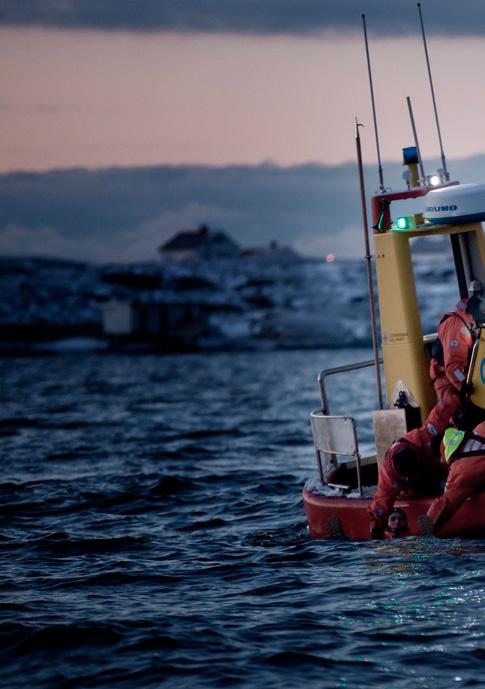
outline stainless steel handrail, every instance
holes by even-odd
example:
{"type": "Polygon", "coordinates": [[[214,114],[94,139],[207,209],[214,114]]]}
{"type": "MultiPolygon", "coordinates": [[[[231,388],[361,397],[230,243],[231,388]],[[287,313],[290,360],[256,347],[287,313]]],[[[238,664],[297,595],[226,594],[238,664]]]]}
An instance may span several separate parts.
{"type": "MultiPolygon", "coordinates": [[[[319,386],[323,414],[330,415],[328,400],[325,387],[325,379],[329,376],[334,374],[347,372],[376,365],[374,359],[352,364],[322,370],[319,374],[317,379],[319,386]]],[[[379,364],[382,364],[383,360],[379,359],[379,364]]]]}
{"type": "Polygon", "coordinates": [[[323,467],[322,466],[321,455],[323,454],[332,465],[336,466],[338,456],[344,455],[352,458],[355,462],[357,474],[357,486],[360,496],[363,497],[362,481],[361,476],[361,459],[359,449],[356,425],[353,417],[347,416],[328,416],[319,411],[311,413],[311,423],[316,453],[317,465],[319,472],[321,484],[325,483],[323,467]],[[318,419],[325,420],[326,428],[330,428],[327,424],[331,422],[336,423],[343,422],[347,425],[349,421],[352,429],[352,447],[349,447],[347,443],[344,448],[341,443],[341,434],[338,442],[332,445],[332,449],[326,445],[324,449],[321,444],[321,433],[318,432],[318,419]]]}
{"type": "MultiPolygon", "coordinates": [[[[325,385],[325,379],[331,375],[353,371],[376,365],[376,361],[374,359],[321,370],[317,379],[319,385],[322,410],[322,415],[330,416],[330,410],[325,385]]],[[[354,427],[356,450],[356,455],[355,455],[359,493],[362,497],[361,469],[359,448],[355,425],[354,427]]],[[[437,333],[433,333],[423,336],[423,343],[427,345],[434,342],[437,338],[437,333]]],[[[323,484],[323,474],[318,449],[317,451],[317,461],[322,482],[323,484]]],[[[380,366],[383,362],[383,359],[379,358],[378,363],[380,366]]],[[[324,453],[329,457],[328,453],[324,453]]]]}
{"type": "MultiPolygon", "coordinates": [[[[330,415],[330,411],[325,388],[325,378],[331,375],[360,369],[372,366],[375,366],[375,360],[374,359],[352,364],[321,370],[317,379],[319,385],[322,408],[322,412],[326,415],[330,415]]],[[[425,345],[434,342],[438,336],[436,332],[423,336],[423,342],[425,345]]],[[[383,359],[379,357],[378,362],[381,366],[383,359]]]]}
{"type": "MultiPolygon", "coordinates": [[[[339,373],[347,372],[373,366],[375,366],[376,361],[374,359],[352,364],[322,370],[319,374],[317,379],[319,384],[322,409],[322,415],[330,416],[328,401],[325,386],[325,378],[331,375],[339,373]]],[[[356,463],[357,478],[359,495],[363,497],[362,485],[360,455],[356,429],[354,423],[354,435],[356,451],[354,456],[356,463]]],[[[320,462],[320,457],[317,449],[317,461],[322,482],[323,484],[323,474],[320,462]]],[[[382,364],[382,359],[378,360],[379,365],[382,364]]]]}

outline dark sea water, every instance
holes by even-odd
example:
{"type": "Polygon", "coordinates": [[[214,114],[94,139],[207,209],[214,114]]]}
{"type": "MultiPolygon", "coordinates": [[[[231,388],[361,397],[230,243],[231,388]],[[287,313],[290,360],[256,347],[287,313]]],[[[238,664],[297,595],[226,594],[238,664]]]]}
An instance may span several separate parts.
{"type": "MultiPolygon", "coordinates": [[[[0,432],[2,450],[0,544],[0,686],[37,688],[270,687],[409,689],[423,688],[484,687],[485,647],[484,599],[485,542],[418,538],[387,542],[312,541],[307,534],[301,499],[302,486],[315,467],[307,414],[319,406],[316,376],[321,368],[370,357],[370,351],[305,351],[148,357],[62,357],[0,360],[1,382],[0,432]]],[[[335,412],[373,405],[372,374],[365,370],[330,386],[335,412]]],[[[364,446],[370,442],[363,413],[360,433],[364,446]]]]}

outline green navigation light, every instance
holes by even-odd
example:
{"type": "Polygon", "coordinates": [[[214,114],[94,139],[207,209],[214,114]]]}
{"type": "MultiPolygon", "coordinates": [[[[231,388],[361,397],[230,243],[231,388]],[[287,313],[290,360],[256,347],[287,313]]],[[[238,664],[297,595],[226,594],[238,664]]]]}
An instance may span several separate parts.
{"type": "Polygon", "coordinates": [[[408,230],[416,228],[416,221],[414,216],[401,216],[396,219],[396,230],[408,230]]]}

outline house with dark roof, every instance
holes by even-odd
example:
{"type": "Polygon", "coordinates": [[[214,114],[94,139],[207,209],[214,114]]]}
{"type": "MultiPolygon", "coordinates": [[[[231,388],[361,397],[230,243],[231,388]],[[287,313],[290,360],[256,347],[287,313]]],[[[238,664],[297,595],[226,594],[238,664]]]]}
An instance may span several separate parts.
{"type": "Polygon", "coordinates": [[[207,225],[202,225],[196,230],[189,230],[180,232],[158,248],[162,261],[171,262],[178,262],[209,259],[229,258],[239,256],[240,250],[239,245],[225,233],[219,230],[212,230],[207,225]]]}

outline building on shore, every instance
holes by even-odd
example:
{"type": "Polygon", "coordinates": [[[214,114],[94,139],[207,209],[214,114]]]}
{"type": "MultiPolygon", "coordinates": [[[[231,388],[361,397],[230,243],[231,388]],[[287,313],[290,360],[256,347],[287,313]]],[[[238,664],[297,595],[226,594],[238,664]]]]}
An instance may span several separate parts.
{"type": "Polygon", "coordinates": [[[236,242],[225,233],[219,230],[213,230],[206,225],[202,225],[196,230],[181,231],[165,243],[160,246],[158,251],[163,262],[167,262],[176,263],[190,261],[213,259],[230,258],[239,256],[240,252],[240,248],[236,242]]]}
{"type": "Polygon", "coordinates": [[[150,300],[142,301],[137,299],[129,301],[109,302],[102,305],[102,315],[103,333],[114,343],[120,345],[132,342],[144,342],[151,345],[155,349],[167,351],[192,351],[198,349],[200,339],[209,329],[209,310],[204,304],[173,298],[175,299],[162,301],[150,300]]]}

